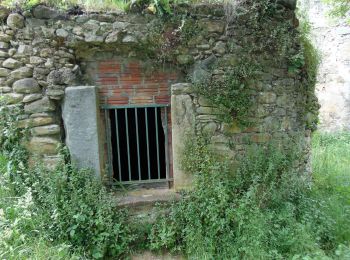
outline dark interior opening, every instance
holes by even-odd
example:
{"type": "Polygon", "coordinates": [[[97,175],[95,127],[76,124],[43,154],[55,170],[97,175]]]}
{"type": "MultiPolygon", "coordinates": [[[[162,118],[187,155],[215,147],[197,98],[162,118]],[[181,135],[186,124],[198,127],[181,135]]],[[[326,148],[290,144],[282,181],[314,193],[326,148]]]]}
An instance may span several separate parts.
{"type": "Polygon", "coordinates": [[[165,143],[167,139],[164,132],[162,114],[161,108],[148,107],[146,108],[133,108],[111,109],[109,113],[111,125],[112,162],[113,170],[113,178],[121,182],[132,181],[140,181],[160,179],[166,179],[166,156],[165,143]]]}

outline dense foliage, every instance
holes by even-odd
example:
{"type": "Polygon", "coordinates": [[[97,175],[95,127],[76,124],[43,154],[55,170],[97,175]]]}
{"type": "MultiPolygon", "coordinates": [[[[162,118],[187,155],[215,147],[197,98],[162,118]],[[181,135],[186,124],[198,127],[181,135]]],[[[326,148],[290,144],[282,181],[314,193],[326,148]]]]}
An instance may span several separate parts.
{"type": "Polygon", "coordinates": [[[28,166],[28,157],[22,144],[24,135],[22,130],[17,127],[19,107],[11,110],[2,105],[0,112],[1,145],[0,152],[0,234],[0,259],[21,259],[29,257],[37,258],[39,253],[42,260],[52,253],[51,257],[73,257],[72,253],[81,254],[85,257],[100,258],[107,256],[117,257],[129,250],[129,244],[133,241],[134,237],[131,230],[126,222],[127,218],[126,212],[116,209],[115,200],[102,184],[89,171],[77,171],[69,162],[66,152],[62,152],[61,162],[54,171],[46,169],[40,164],[28,166]]]}
{"type": "Polygon", "coordinates": [[[345,18],[350,25],[350,0],[322,0],[331,7],[330,15],[334,17],[343,18],[345,18]]]}
{"type": "Polygon", "coordinates": [[[196,176],[195,189],[185,195],[181,201],[173,204],[168,215],[159,219],[153,229],[150,239],[152,249],[166,249],[184,252],[191,258],[202,259],[347,259],[350,255],[350,186],[348,173],[350,164],[349,147],[349,135],[331,136],[316,135],[314,141],[315,182],[311,188],[309,182],[295,170],[293,163],[297,155],[289,152],[282,151],[272,145],[268,148],[255,149],[249,152],[247,157],[240,164],[237,171],[232,172],[228,162],[219,162],[206,146],[206,140],[199,139],[190,147],[192,162],[184,161],[185,169],[190,169],[196,176]],[[335,149],[338,159],[333,160],[335,149]]]}

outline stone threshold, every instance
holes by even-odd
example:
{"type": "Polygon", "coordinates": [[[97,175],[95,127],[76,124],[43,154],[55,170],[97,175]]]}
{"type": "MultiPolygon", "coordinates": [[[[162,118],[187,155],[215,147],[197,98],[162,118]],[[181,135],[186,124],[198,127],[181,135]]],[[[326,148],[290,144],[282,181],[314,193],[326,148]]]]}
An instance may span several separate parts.
{"type": "Polygon", "coordinates": [[[146,206],[153,206],[158,203],[165,203],[180,199],[180,194],[176,192],[172,189],[166,188],[156,188],[146,189],[142,189],[130,190],[122,192],[117,192],[114,194],[118,197],[117,206],[120,207],[129,207],[134,208],[146,206]]]}

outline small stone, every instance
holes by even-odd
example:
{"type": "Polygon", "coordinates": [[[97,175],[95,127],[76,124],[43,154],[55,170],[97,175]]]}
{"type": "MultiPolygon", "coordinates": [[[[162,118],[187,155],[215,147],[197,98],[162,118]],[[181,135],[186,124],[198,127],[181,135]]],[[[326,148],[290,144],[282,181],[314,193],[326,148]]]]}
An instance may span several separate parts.
{"type": "Polygon", "coordinates": [[[4,51],[1,51],[0,49],[0,58],[7,58],[9,56],[8,52],[4,51]]]}
{"type": "Polygon", "coordinates": [[[220,41],[219,42],[218,41],[213,49],[214,51],[215,52],[219,54],[225,54],[226,50],[226,44],[224,42],[220,41]]]}
{"type": "Polygon", "coordinates": [[[29,119],[31,120],[31,126],[33,127],[35,126],[39,126],[51,124],[55,121],[53,117],[35,117],[37,118],[33,118],[29,119]]]}
{"type": "Polygon", "coordinates": [[[33,128],[32,127],[31,133],[32,131],[32,135],[36,136],[51,135],[55,135],[60,133],[60,126],[55,124],[51,124],[53,125],[40,126],[33,128]]]}
{"type": "Polygon", "coordinates": [[[13,57],[16,53],[16,49],[12,48],[11,49],[10,48],[8,52],[10,57],[13,57]]]}
{"type": "Polygon", "coordinates": [[[33,76],[38,80],[43,80],[47,78],[45,77],[49,74],[50,70],[46,68],[45,68],[38,67],[34,68],[33,76]]]}
{"type": "Polygon", "coordinates": [[[122,42],[125,43],[136,43],[138,42],[136,38],[134,36],[130,35],[127,35],[123,38],[122,42]]]}
{"type": "Polygon", "coordinates": [[[61,143],[56,138],[46,137],[32,137],[30,141],[27,146],[27,149],[34,154],[41,155],[52,155],[57,154],[57,150],[58,146],[61,143]]]}
{"type": "Polygon", "coordinates": [[[208,44],[203,44],[195,46],[199,49],[204,50],[206,50],[210,49],[210,45],[208,44]]]}
{"type": "Polygon", "coordinates": [[[114,43],[119,41],[119,35],[118,37],[119,31],[114,31],[110,33],[106,38],[105,42],[108,43],[114,43]]]}
{"type": "Polygon", "coordinates": [[[191,55],[181,54],[183,55],[178,55],[177,58],[177,62],[182,65],[190,64],[193,63],[194,59],[192,55],[191,55]]]}
{"type": "Polygon", "coordinates": [[[4,68],[15,69],[21,66],[21,62],[19,62],[19,61],[12,58],[9,58],[5,60],[2,65],[4,68]]]}
{"type": "Polygon", "coordinates": [[[31,56],[30,59],[30,64],[37,65],[41,64],[43,61],[43,59],[37,56],[31,56]]]}
{"type": "Polygon", "coordinates": [[[55,19],[59,17],[59,12],[53,8],[48,7],[44,5],[37,5],[33,10],[33,15],[35,18],[42,19],[55,19]]]}
{"type": "Polygon", "coordinates": [[[14,81],[13,87],[14,91],[18,93],[23,93],[27,94],[40,92],[41,89],[40,88],[37,81],[35,79],[31,78],[26,78],[24,79],[19,80],[15,82],[14,81]]]}
{"type": "Polygon", "coordinates": [[[24,108],[24,109],[27,114],[31,114],[44,112],[48,112],[55,111],[56,108],[54,103],[47,97],[45,97],[41,99],[25,105],[24,108]]]}
{"type": "Polygon", "coordinates": [[[23,99],[23,94],[11,93],[7,93],[9,94],[4,94],[3,96],[5,100],[6,104],[8,104],[8,105],[20,103],[23,99]]]}
{"type": "Polygon", "coordinates": [[[40,57],[46,58],[50,57],[51,54],[52,56],[52,50],[49,48],[45,48],[41,50],[40,53],[40,57]]]}
{"type": "Polygon", "coordinates": [[[23,44],[19,45],[19,46],[17,50],[17,54],[22,55],[30,55],[32,52],[32,47],[28,45],[24,45],[23,44]]]}
{"type": "Polygon", "coordinates": [[[67,38],[69,34],[65,29],[57,29],[56,32],[56,34],[58,37],[67,38]]]}
{"type": "Polygon", "coordinates": [[[9,74],[10,72],[11,71],[5,68],[0,68],[0,77],[7,77],[9,74]]]}
{"type": "Polygon", "coordinates": [[[259,93],[259,102],[262,104],[268,104],[276,102],[276,98],[277,98],[276,94],[272,92],[263,92],[259,93]]]}
{"type": "Polygon", "coordinates": [[[126,28],[131,24],[127,22],[123,22],[117,21],[112,24],[113,30],[121,31],[126,29],[126,28]]]}
{"type": "Polygon", "coordinates": [[[33,69],[28,67],[22,67],[20,68],[19,68],[15,70],[10,73],[11,77],[15,79],[21,79],[31,77],[33,74],[33,69]]]}
{"type": "Polygon", "coordinates": [[[11,92],[12,90],[13,89],[7,86],[3,86],[5,87],[0,87],[0,94],[7,93],[11,92]]]}
{"type": "Polygon", "coordinates": [[[61,100],[63,98],[65,91],[62,89],[48,89],[47,91],[47,95],[52,99],[57,100],[61,100]]]}
{"type": "Polygon", "coordinates": [[[0,32],[0,39],[1,41],[9,43],[11,41],[12,37],[11,35],[6,34],[2,32],[0,32]]]}
{"type": "Polygon", "coordinates": [[[23,99],[23,102],[26,103],[32,102],[42,98],[42,94],[28,94],[30,95],[26,95],[23,99]]]}
{"type": "Polygon", "coordinates": [[[9,48],[9,43],[5,42],[1,42],[0,40],[0,49],[5,49],[9,48]]]}
{"type": "Polygon", "coordinates": [[[73,73],[72,69],[66,68],[60,68],[62,69],[52,71],[48,74],[47,78],[47,82],[52,85],[58,85],[69,84],[73,82],[75,78],[75,74],[73,73]]]}
{"type": "Polygon", "coordinates": [[[12,29],[20,29],[24,27],[24,17],[21,15],[17,13],[13,13],[9,15],[7,19],[7,25],[12,29]]]}

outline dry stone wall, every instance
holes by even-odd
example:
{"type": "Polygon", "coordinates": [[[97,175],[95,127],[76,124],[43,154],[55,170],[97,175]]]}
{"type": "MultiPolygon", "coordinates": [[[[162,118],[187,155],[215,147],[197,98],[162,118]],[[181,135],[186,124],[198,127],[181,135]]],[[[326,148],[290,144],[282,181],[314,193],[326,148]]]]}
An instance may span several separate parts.
{"type": "MultiPolygon", "coordinates": [[[[21,105],[24,109],[21,125],[30,127],[31,136],[27,146],[32,153],[42,156],[47,163],[55,163],[57,144],[65,141],[66,132],[62,120],[61,106],[67,87],[90,85],[98,87],[100,103],[131,104],[140,93],[147,99],[138,99],[137,104],[162,102],[171,104],[173,142],[174,178],[178,180],[178,188],[189,186],[190,182],[181,171],[179,154],[184,145],[185,133],[209,133],[214,148],[237,161],[251,144],[264,144],[273,139],[287,147],[295,143],[308,155],[307,141],[310,135],[308,117],[313,112],[308,105],[314,101],[313,92],[305,89],[305,74],[289,71],[290,57],[300,51],[293,1],[280,1],[276,14],[262,30],[257,30],[246,16],[237,17],[234,22],[228,24],[223,6],[209,5],[177,6],[172,18],[162,19],[150,14],[92,13],[80,15],[68,14],[40,5],[29,11],[0,16],[3,22],[0,31],[0,92],[6,99],[8,105],[21,105]],[[252,64],[259,65],[254,77],[248,80],[248,93],[250,98],[248,118],[252,124],[248,127],[239,125],[232,115],[232,122],[222,122],[217,115],[223,112],[197,93],[196,86],[207,79],[217,81],[239,65],[242,56],[250,56],[252,64]],[[283,52],[285,56],[278,56],[276,50],[283,46],[273,38],[264,38],[260,35],[270,35],[273,25],[284,23],[284,29],[289,35],[287,51],[283,52]],[[121,82],[128,68],[124,64],[140,64],[129,68],[128,80],[121,82]],[[261,46],[266,49],[253,48],[255,52],[249,53],[250,46],[261,46]],[[154,90],[147,90],[147,83],[152,84],[153,77],[154,90]]],[[[301,161],[299,165],[305,165],[305,161],[301,161]]]]}

